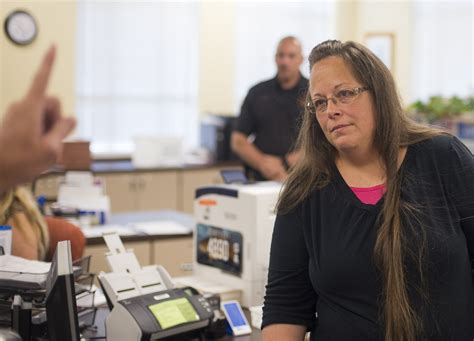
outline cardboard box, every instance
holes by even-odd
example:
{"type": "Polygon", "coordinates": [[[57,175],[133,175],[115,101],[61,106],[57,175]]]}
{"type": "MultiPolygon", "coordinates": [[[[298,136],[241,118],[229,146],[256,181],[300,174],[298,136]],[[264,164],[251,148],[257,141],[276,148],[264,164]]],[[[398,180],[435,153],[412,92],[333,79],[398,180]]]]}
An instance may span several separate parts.
{"type": "Polygon", "coordinates": [[[63,148],[62,153],[58,161],[59,164],[63,166],[65,170],[90,170],[92,161],[90,151],[90,141],[68,141],[63,143],[63,148]]]}

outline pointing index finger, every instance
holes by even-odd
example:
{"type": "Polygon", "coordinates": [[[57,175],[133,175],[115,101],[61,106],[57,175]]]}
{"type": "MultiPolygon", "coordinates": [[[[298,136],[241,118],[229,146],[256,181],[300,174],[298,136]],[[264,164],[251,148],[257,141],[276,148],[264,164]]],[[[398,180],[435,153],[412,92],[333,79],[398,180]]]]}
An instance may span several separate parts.
{"type": "Polygon", "coordinates": [[[55,59],[56,49],[54,45],[49,48],[49,49],[45,55],[41,64],[37,71],[30,88],[29,92],[29,96],[36,97],[41,97],[45,94],[52,68],[55,59]]]}

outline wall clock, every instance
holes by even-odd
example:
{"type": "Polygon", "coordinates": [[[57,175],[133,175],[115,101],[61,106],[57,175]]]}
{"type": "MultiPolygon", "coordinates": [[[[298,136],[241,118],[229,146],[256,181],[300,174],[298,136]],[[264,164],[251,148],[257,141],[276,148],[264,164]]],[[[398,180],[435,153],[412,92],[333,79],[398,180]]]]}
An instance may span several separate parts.
{"type": "Polygon", "coordinates": [[[17,10],[7,15],[9,16],[5,19],[4,28],[5,32],[10,41],[18,45],[27,45],[33,42],[37,35],[38,31],[36,21],[33,16],[29,13],[23,10],[17,10]]]}

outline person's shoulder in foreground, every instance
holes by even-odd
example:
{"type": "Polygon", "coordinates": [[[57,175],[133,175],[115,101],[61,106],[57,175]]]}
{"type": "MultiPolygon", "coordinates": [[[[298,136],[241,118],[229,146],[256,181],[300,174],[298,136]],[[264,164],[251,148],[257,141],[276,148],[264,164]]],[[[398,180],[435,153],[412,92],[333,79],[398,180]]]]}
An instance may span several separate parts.
{"type": "Polygon", "coordinates": [[[422,141],[414,144],[413,146],[418,150],[433,153],[438,158],[452,157],[456,155],[464,155],[468,157],[473,155],[471,150],[457,137],[453,135],[445,133],[441,133],[441,134],[422,141]]]}
{"type": "Polygon", "coordinates": [[[428,139],[422,141],[417,144],[426,148],[440,149],[442,150],[451,148],[454,145],[458,145],[462,144],[458,137],[455,136],[448,133],[440,133],[440,134],[432,137],[428,139]]]}

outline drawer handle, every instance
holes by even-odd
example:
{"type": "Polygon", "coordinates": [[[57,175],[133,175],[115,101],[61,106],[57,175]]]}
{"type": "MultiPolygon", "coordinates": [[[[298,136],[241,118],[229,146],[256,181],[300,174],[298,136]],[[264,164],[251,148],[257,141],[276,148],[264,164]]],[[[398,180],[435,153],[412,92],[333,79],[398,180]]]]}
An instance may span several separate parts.
{"type": "Polygon", "coordinates": [[[186,271],[192,271],[193,269],[193,264],[191,263],[181,263],[179,268],[181,269],[179,270],[186,271]]]}

